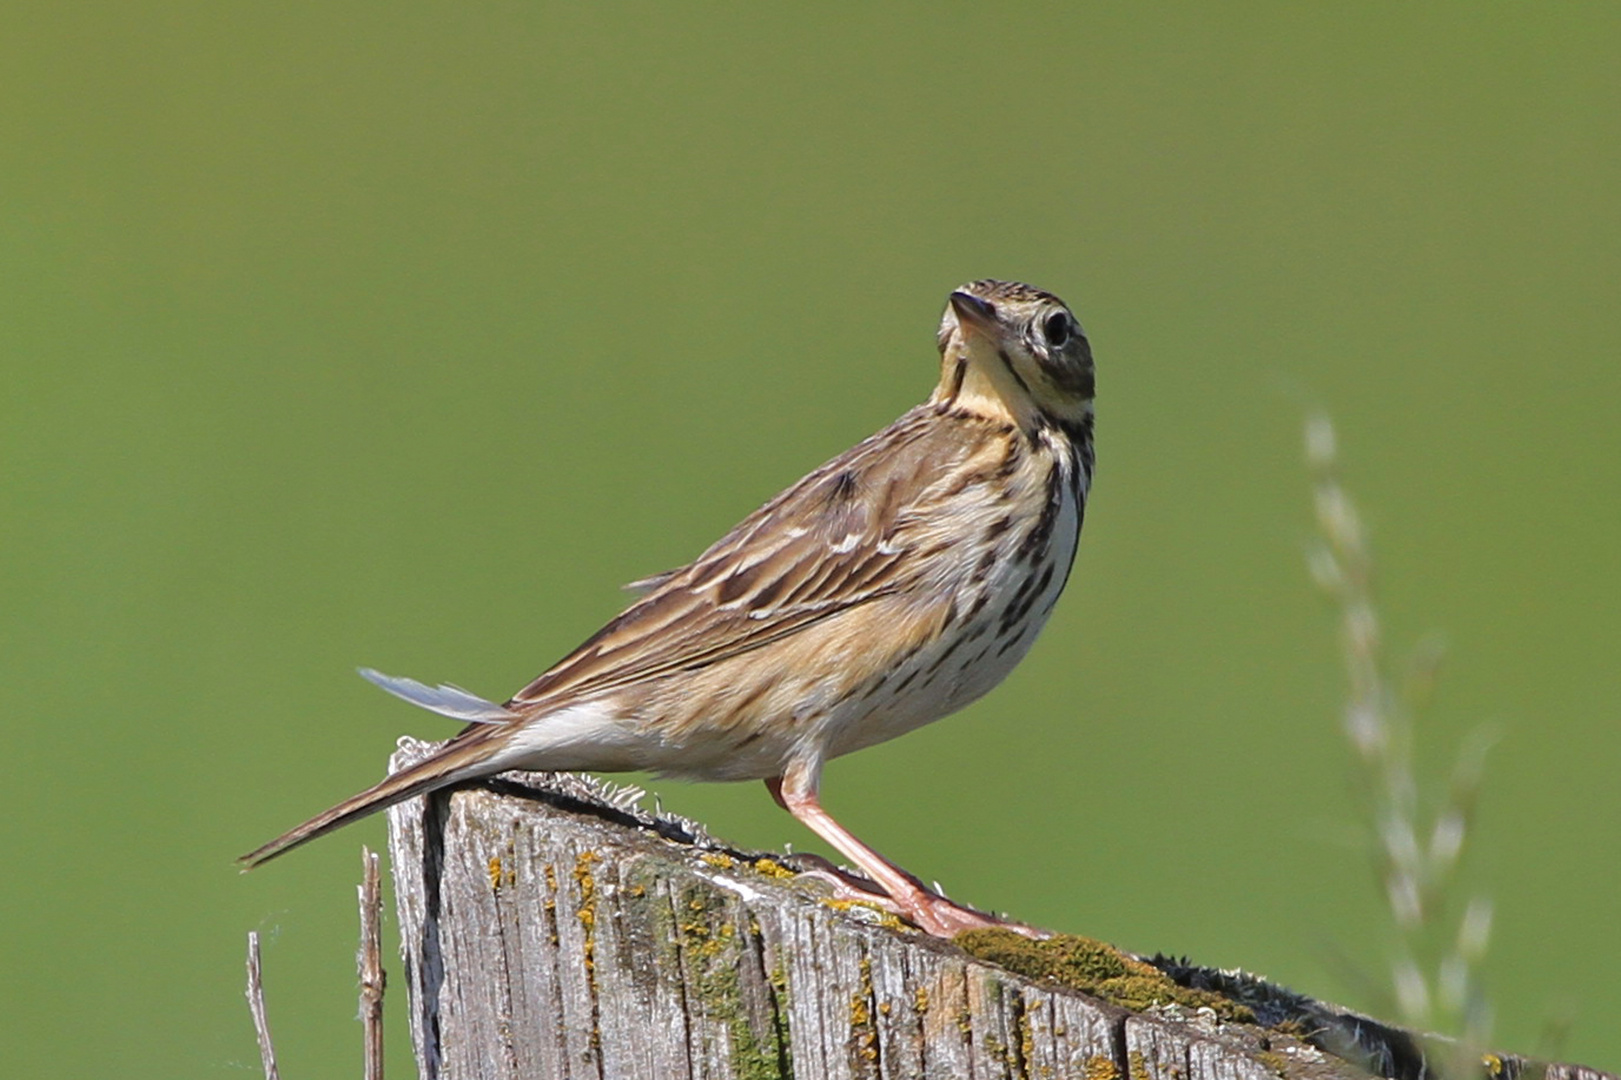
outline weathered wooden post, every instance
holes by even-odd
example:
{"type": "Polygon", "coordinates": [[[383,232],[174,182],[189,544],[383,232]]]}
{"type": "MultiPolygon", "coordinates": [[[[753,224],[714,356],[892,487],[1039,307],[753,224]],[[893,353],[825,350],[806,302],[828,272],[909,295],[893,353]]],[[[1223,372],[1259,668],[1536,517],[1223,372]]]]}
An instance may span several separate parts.
{"type": "MultiPolygon", "coordinates": [[[[1082,1078],[1086,1080],[1259,1080],[1366,1077],[1368,1067],[1413,1080],[1424,1074],[1424,1053],[1407,1035],[1248,978],[1163,962],[1157,967],[1077,937],[1036,945],[1007,933],[980,931],[948,943],[905,930],[889,916],[828,901],[777,861],[717,845],[689,822],[654,818],[591,778],[558,774],[500,781],[402,804],[390,812],[390,844],[416,1055],[423,1080],[582,1078],[668,1080],[798,1078],[1082,1078]]],[[[1553,1065],[1546,1080],[1602,1080],[1596,1071],[1553,1065]]],[[[1495,1058],[1498,1080],[1521,1076],[1530,1063],[1495,1058]]],[[[403,743],[394,766],[416,759],[428,744],[403,743]]]]}

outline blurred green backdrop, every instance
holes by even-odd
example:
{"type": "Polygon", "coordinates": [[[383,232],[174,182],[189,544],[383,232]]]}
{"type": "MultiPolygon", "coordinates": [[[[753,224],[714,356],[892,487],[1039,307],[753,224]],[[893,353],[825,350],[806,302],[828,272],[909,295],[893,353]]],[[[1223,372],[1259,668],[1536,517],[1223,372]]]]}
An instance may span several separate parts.
{"type": "MultiPolygon", "coordinates": [[[[618,583],[682,562],[773,492],[922,398],[934,380],[933,328],[948,288],[980,275],[1024,278],[1068,298],[1091,332],[1101,372],[1100,472],[1075,579],[1042,644],[1004,689],[959,717],[831,766],[826,801],[859,834],[959,896],[1043,924],[1261,972],[1308,992],[1365,1005],[1331,959],[1340,952],[1377,975],[1386,957],[1383,906],[1354,842],[1333,620],[1302,570],[1311,524],[1298,427],[1309,406],[1330,409],[1372,530],[1393,643],[1442,629],[1452,656],[1421,744],[1428,767],[1482,721],[1499,726],[1471,876],[1498,904],[1489,978],[1504,1047],[1535,1050],[1546,1026],[1572,1021],[1564,1055],[1621,1068],[1617,829],[1621,770],[1621,443],[1613,405],[1621,388],[1621,9],[1614,4],[923,5],[906,8],[391,3],[57,5],[12,3],[0,39],[0,502],[6,871],[0,884],[0,1044],[6,1075],[237,1075],[258,1069],[240,989],[244,931],[264,931],[272,1023],[288,1077],[356,1074],[360,1049],[351,989],[357,846],[383,836],[373,821],[244,879],[231,858],[375,778],[397,734],[452,731],[356,679],[356,664],[507,694],[616,611],[618,583]]],[[[663,802],[750,846],[814,845],[759,787],[659,785],[663,802]]]]}

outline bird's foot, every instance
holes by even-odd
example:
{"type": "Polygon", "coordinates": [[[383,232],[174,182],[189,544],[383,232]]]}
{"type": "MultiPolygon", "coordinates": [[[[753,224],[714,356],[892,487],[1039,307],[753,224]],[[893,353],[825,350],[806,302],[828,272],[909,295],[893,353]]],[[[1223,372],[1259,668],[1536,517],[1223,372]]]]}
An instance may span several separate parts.
{"type": "Polygon", "coordinates": [[[794,868],[802,874],[828,883],[836,900],[872,905],[901,919],[934,936],[948,938],[966,930],[986,928],[1008,929],[1034,939],[1044,939],[1052,936],[1050,932],[959,904],[928,888],[907,875],[909,888],[896,890],[902,895],[894,895],[867,878],[838,866],[819,856],[803,853],[793,857],[794,868]]]}
{"type": "Polygon", "coordinates": [[[921,889],[915,894],[902,898],[889,898],[895,914],[934,936],[950,938],[966,930],[989,928],[1006,929],[1034,939],[1044,939],[1052,936],[1050,932],[957,903],[931,890],[921,889]]]}

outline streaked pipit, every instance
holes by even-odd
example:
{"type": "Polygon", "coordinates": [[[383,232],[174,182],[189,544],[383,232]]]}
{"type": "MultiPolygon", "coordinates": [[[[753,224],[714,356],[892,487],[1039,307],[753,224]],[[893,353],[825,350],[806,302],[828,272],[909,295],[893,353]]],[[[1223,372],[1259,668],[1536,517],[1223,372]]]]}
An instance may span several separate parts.
{"type": "Polygon", "coordinates": [[[699,780],[763,779],[777,802],[868,874],[896,912],[934,935],[1006,923],[937,895],[842,827],[819,805],[819,776],[826,760],[900,735],[963,707],[997,685],[1026,653],[1051,612],[1071,570],[1093,467],[1094,362],[1081,326],[1059,298],[1023,284],[982,279],[951,292],[939,332],[940,383],[928,401],[797,482],[744,520],[689,565],[634,583],[642,597],[502,706],[458,689],[363,671],[372,682],[412,703],[470,724],[431,757],[340,803],[242,858],[251,867],[388,805],[447,785],[508,770],[643,770],[699,780]]]}

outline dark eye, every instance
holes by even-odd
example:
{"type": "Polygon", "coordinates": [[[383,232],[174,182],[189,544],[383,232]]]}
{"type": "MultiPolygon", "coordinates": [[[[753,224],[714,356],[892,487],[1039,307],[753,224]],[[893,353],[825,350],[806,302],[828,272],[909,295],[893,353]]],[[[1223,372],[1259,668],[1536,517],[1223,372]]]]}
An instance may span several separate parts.
{"type": "Polygon", "coordinates": [[[1043,325],[1043,333],[1050,346],[1057,348],[1063,346],[1070,336],[1070,325],[1067,316],[1061,313],[1055,313],[1047,318],[1043,325]]]}

